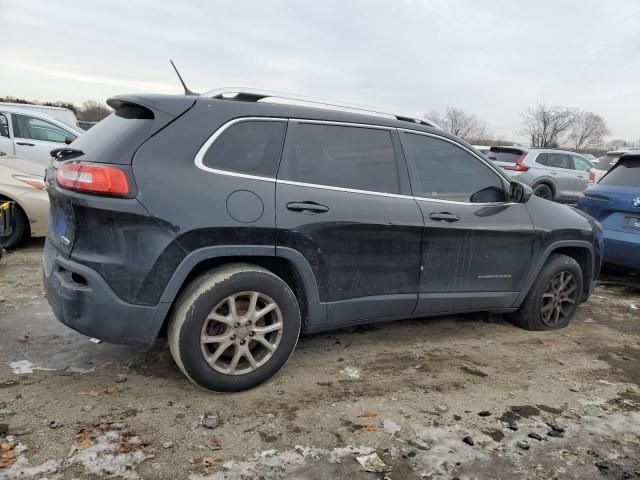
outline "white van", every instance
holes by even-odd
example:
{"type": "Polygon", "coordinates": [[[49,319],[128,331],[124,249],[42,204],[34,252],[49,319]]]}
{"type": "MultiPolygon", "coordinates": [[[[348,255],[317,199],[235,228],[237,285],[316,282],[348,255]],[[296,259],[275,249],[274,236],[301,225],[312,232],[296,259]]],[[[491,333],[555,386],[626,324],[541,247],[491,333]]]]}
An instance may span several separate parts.
{"type": "Polygon", "coordinates": [[[48,166],[51,158],[50,151],[56,148],[63,147],[74,140],[84,132],[79,127],[70,125],[51,116],[32,109],[24,108],[17,108],[0,103],[0,160],[3,155],[14,155],[48,166]]]}
{"type": "Polygon", "coordinates": [[[23,111],[27,113],[39,113],[47,116],[52,117],[65,124],[75,128],[79,128],[78,120],[73,111],[69,109],[61,107],[46,106],[27,104],[0,102],[0,109],[9,108],[15,111],[23,111]]]}

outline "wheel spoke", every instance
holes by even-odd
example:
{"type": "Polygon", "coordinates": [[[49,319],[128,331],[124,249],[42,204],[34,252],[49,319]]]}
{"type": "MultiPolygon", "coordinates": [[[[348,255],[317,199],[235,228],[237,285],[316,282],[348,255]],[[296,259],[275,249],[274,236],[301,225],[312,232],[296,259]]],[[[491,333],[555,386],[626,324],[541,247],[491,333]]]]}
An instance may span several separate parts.
{"type": "Polygon", "coordinates": [[[233,342],[229,341],[220,344],[219,345],[211,356],[207,357],[207,362],[212,366],[213,366],[222,354],[228,347],[232,345],[233,342]]]}
{"type": "Polygon", "coordinates": [[[254,316],[254,320],[258,321],[257,320],[263,317],[263,316],[277,308],[276,304],[272,302],[268,304],[260,310],[255,312],[254,316]]]}
{"type": "Polygon", "coordinates": [[[552,310],[552,309],[554,306],[555,305],[551,302],[549,302],[549,303],[541,308],[541,312],[546,312],[552,310]]]}
{"type": "Polygon", "coordinates": [[[576,302],[568,296],[564,296],[560,298],[560,302],[563,303],[568,303],[573,304],[576,302]]]}
{"type": "Polygon", "coordinates": [[[237,322],[237,321],[239,317],[237,311],[236,298],[238,297],[235,295],[233,295],[228,298],[229,309],[231,318],[233,322],[237,322]]]}
{"type": "Polygon", "coordinates": [[[542,298],[553,298],[554,296],[554,294],[552,293],[544,293],[542,296],[542,298]]]}
{"type": "Polygon", "coordinates": [[[275,323],[270,325],[262,327],[254,327],[253,331],[262,336],[268,333],[282,329],[282,324],[280,323],[275,323]]]}
{"type": "Polygon", "coordinates": [[[214,312],[211,312],[208,317],[207,321],[213,321],[221,323],[228,326],[232,327],[234,322],[233,319],[229,316],[223,316],[214,312]]]}
{"type": "Polygon", "coordinates": [[[232,359],[229,365],[229,373],[234,373],[237,367],[239,361],[243,353],[240,347],[236,345],[234,350],[234,354],[232,359]]]}
{"type": "Polygon", "coordinates": [[[262,336],[257,336],[253,337],[253,339],[261,344],[265,347],[271,352],[275,352],[276,346],[270,343],[267,339],[262,336]]]}
{"type": "Polygon", "coordinates": [[[217,335],[202,335],[201,338],[201,344],[221,343],[229,340],[231,333],[227,332],[223,333],[225,334],[217,335]]]}
{"type": "Polygon", "coordinates": [[[557,324],[558,324],[560,315],[560,307],[558,306],[556,306],[554,310],[555,311],[554,320],[554,325],[557,324]]]}
{"type": "Polygon", "coordinates": [[[251,351],[247,348],[244,353],[245,358],[248,360],[252,369],[256,369],[257,367],[257,363],[251,351]]]}
{"type": "Polygon", "coordinates": [[[249,306],[245,315],[246,319],[250,319],[254,318],[256,307],[257,302],[259,297],[259,293],[257,292],[252,292],[251,294],[249,306]]]}

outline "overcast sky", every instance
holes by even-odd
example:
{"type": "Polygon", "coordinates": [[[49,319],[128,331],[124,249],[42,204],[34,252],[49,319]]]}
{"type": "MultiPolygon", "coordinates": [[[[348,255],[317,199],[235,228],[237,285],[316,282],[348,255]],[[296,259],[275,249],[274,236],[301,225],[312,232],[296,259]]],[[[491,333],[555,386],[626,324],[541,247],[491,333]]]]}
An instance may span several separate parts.
{"type": "Polygon", "coordinates": [[[522,109],[539,101],[572,106],[604,115],[615,138],[640,139],[640,0],[513,1],[505,0],[428,0],[216,1],[158,0],[134,1],[0,0],[0,94],[33,99],[81,102],[88,99],[105,100],[111,95],[132,92],[181,93],[181,89],[167,59],[174,58],[191,89],[198,91],[239,84],[422,113],[451,105],[472,112],[488,122],[496,134],[517,139],[522,109]]]}

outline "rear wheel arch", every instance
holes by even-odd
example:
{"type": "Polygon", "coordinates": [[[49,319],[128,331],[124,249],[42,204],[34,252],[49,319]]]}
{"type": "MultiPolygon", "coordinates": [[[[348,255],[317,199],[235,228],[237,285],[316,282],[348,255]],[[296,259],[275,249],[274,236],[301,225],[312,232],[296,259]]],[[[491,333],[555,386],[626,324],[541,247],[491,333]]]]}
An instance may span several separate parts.
{"type": "MultiPolygon", "coordinates": [[[[241,263],[262,267],[282,279],[294,293],[298,301],[303,324],[316,323],[323,311],[319,306],[317,286],[314,279],[308,279],[312,268],[307,264],[300,265],[300,260],[296,261],[286,256],[265,255],[259,254],[253,255],[242,252],[243,248],[233,254],[227,252],[223,255],[215,255],[214,251],[207,255],[200,254],[197,261],[189,261],[189,257],[182,262],[169,282],[161,298],[161,302],[173,303],[192,281],[204,273],[228,265],[241,263]]],[[[164,317],[158,331],[159,336],[164,336],[166,331],[172,308],[171,308],[164,317]]],[[[272,252],[274,247],[268,247],[272,252]]]]}

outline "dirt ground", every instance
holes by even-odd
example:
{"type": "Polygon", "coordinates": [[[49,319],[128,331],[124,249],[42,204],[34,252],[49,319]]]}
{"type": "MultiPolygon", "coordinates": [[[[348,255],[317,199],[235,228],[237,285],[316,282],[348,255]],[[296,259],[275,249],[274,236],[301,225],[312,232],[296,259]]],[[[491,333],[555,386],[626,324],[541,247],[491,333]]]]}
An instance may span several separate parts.
{"type": "Polygon", "coordinates": [[[42,241],[35,241],[0,260],[0,439],[0,478],[71,479],[75,478],[306,479],[531,479],[640,478],[640,311],[629,306],[640,305],[640,275],[606,273],[590,302],[582,305],[570,326],[560,332],[527,332],[514,327],[501,317],[484,314],[398,322],[302,337],[288,366],[266,385],[240,394],[209,394],[189,384],[174,364],[164,341],[148,349],[95,343],[55,321],[44,297],[41,281],[42,241]],[[357,459],[376,453],[381,462],[366,468],[387,472],[368,473],[357,459]]]}

